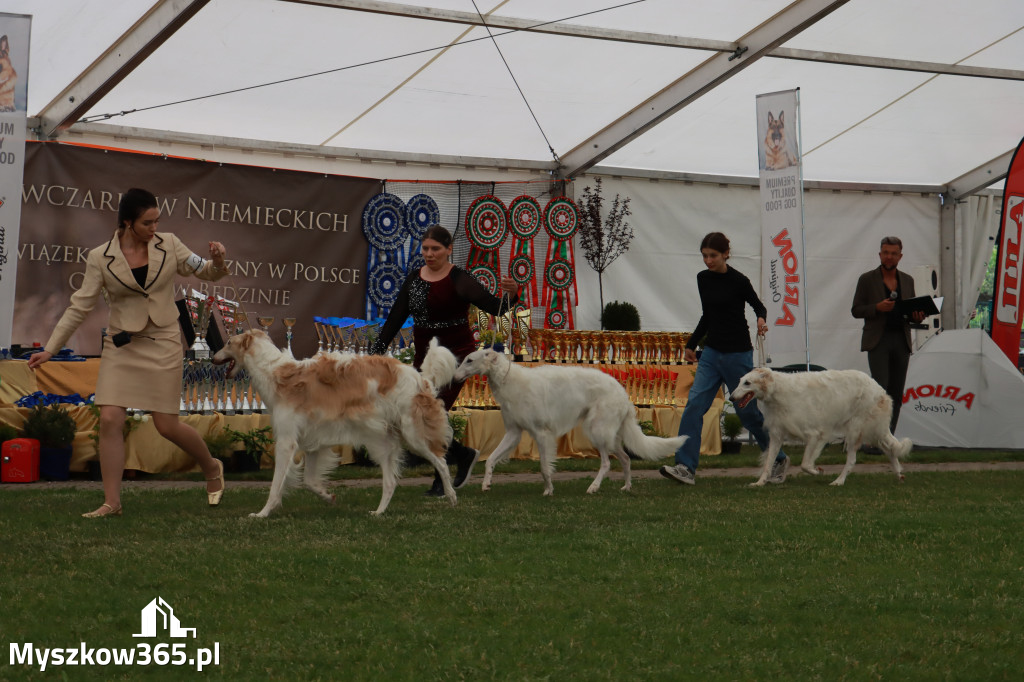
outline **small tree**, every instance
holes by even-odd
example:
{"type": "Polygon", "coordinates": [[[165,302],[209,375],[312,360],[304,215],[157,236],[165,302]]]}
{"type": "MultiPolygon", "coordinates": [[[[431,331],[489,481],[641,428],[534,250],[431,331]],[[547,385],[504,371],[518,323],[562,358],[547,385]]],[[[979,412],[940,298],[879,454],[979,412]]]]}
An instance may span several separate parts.
{"type": "Polygon", "coordinates": [[[604,311],[602,274],[612,262],[623,253],[627,251],[634,236],[633,230],[624,219],[632,213],[629,209],[630,198],[621,199],[616,195],[606,216],[602,219],[603,198],[602,193],[602,181],[600,177],[595,179],[594,188],[588,187],[584,189],[577,203],[580,213],[580,221],[578,231],[580,238],[580,244],[587,262],[598,273],[600,309],[604,311]]]}

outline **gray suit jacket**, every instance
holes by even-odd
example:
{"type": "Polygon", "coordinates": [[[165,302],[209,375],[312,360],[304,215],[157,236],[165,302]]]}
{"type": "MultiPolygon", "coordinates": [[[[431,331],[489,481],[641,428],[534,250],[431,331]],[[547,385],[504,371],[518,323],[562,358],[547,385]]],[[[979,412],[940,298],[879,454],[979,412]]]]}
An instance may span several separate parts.
{"type": "MultiPolygon", "coordinates": [[[[861,351],[869,351],[879,344],[885,328],[885,315],[878,312],[875,306],[887,296],[880,266],[861,275],[857,284],[851,309],[853,317],[864,320],[861,347],[861,351]]],[[[913,278],[909,274],[896,270],[903,299],[916,297],[913,278]]],[[[904,331],[908,352],[912,350],[912,344],[909,323],[904,319],[904,331]]]]}

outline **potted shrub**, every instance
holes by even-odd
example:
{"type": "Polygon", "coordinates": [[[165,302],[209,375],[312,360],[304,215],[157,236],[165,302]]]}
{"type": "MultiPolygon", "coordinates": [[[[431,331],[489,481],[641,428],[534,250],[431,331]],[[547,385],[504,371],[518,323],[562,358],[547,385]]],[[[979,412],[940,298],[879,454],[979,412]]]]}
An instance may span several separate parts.
{"type": "Polygon", "coordinates": [[[603,330],[616,331],[640,331],[641,327],[639,312],[633,304],[626,302],[613,301],[604,306],[602,313],[601,322],[603,330]]]}
{"type": "Polygon", "coordinates": [[[272,430],[271,426],[240,432],[225,426],[223,432],[229,434],[233,442],[242,444],[242,450],[236,450],[231,454],[232,470],[239,472],[258,471],[262,457],[273,443],[272,430]]]}
{"type": "Polygon", "coordinates": [[[40,445],[40,477],[50,480],[68,480],[72,448],[77,429],[76,422],[64,406],[57,404],[46,406],[39,406],[33,409],[26,418],[23,429],[26,437],[37,440],[40,445]]]}
{"type": "Polygon", "coordinates": [[[723,454],[734,454],[740,452],[741,444],[738,437],[743,428],[742,422],[737,414],[731,413],[724,413],[722,417],[722,432],[723,436],[722,451],[723,454]]]}

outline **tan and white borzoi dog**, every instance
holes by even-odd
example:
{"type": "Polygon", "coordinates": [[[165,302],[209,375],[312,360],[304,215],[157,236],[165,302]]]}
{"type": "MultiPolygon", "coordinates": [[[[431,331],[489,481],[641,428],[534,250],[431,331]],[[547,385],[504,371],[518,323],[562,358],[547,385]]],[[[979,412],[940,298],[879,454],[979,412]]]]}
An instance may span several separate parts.
{"type": "Polygon", "coordinates": [[[394,358],[333,352],[319,354],[306,360],[295,360],[289,353],[276,348],[264,331],[251,330],[232,338],[213,358],[215,364],[229,363],[229,379],[244,367],[263,400],[270,406],[275,445],[275,471],[268,499],[262,510],[250,516],[266,517],[280,505],[285,487],[301,483],[330,503],[334,498],[324,487],[326,475],[339,461],[331,446],[342,444],[363,445],[382,471],[382,498],[374,516],[386,511],[400,475],[403,445],[435,466],[442,479],[446,498],[454,505],[457,500],[443,456],[453,434],[443,405],[436,397],[436,388],[449,383],[458,363],[453,355],[433,339],[420,372],[394,358]],[[297,466],[297,450],[305,451],[305,464],[300,470],[297,466]]]}
{"type": "Polygon", "coordinates": [[[533,437],[539,450],[545,495],[553,495],[552,476],[556,454],[557,438],[569,432],[581,419],[584,432],[601,455],[600,471],[586,492],[596,493],[610,467],[609,453],[614,453],[621,463],[625,482],[623,490],[631,489],[630,461],[624,447],[642,459],[657,460],[671,455],[688,437],[661,438],[645,436],[637,423],[635,408],[622,386],[610,376],[591,368],[549,365],[528,369],[516,366],[503,355],[489,349],[474,351],[464,359],[455,374],[455,380],[460,381],[474,374],[487,375],[491,392],[500,406],[506,434],[487,460],[482,488],[488,491],[495,466],[506,460],[517,446],[524,430],[533,437]]]}
{"type": "Polygon", "coordinates": [[[897,440],[889,430],[892,402],[881,386],[865,373],[855,370],[832,370],[791,373],[775,372],[766,368],[756,368],[743,376],[730,397],[741,408],[756,398],[770,437],[770,443],[759,479],[751,485],[764,486],[784,439],[789,438],[806,443],[800,469],[808,473],[818,474],[815,463],[823,448],[835,435],[842,435],[845,439],[847,459],[842,472],[830,485],[842,486],[854,465],[860,444],[876,445],[885,452],[898,479],[903,481],[902,468],[899,459],[910,452],[913,446],[909,439],[897,440]]]}

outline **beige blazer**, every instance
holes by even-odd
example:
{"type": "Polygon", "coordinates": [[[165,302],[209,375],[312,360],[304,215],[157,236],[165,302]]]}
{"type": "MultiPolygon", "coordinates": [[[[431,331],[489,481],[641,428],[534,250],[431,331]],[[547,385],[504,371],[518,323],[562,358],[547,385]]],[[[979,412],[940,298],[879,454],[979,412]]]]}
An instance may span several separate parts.
{"type": "Polygon", "coordinates": [[[148,246],[149,261],[147,279],[144,288],[139,286],[120,247],[117,232],[109,242],[91,250],[88,255],[85,274],[81,288],[72,295],[69,306],[65,311],[44,348],[52,354],[57,354],[85,318],[96,306],[104,290],[110,308],[108,327],[135,333],[146,327],[150,318],[157,326],[167,326],[177,321],[178,311],[174,301],[174,277],[194,275],[200,279],[215,281],[226,275],[228,270],[216,268],[212,260],[202,258],[192,252],[173,233],[156,233],[148,246]]]}

